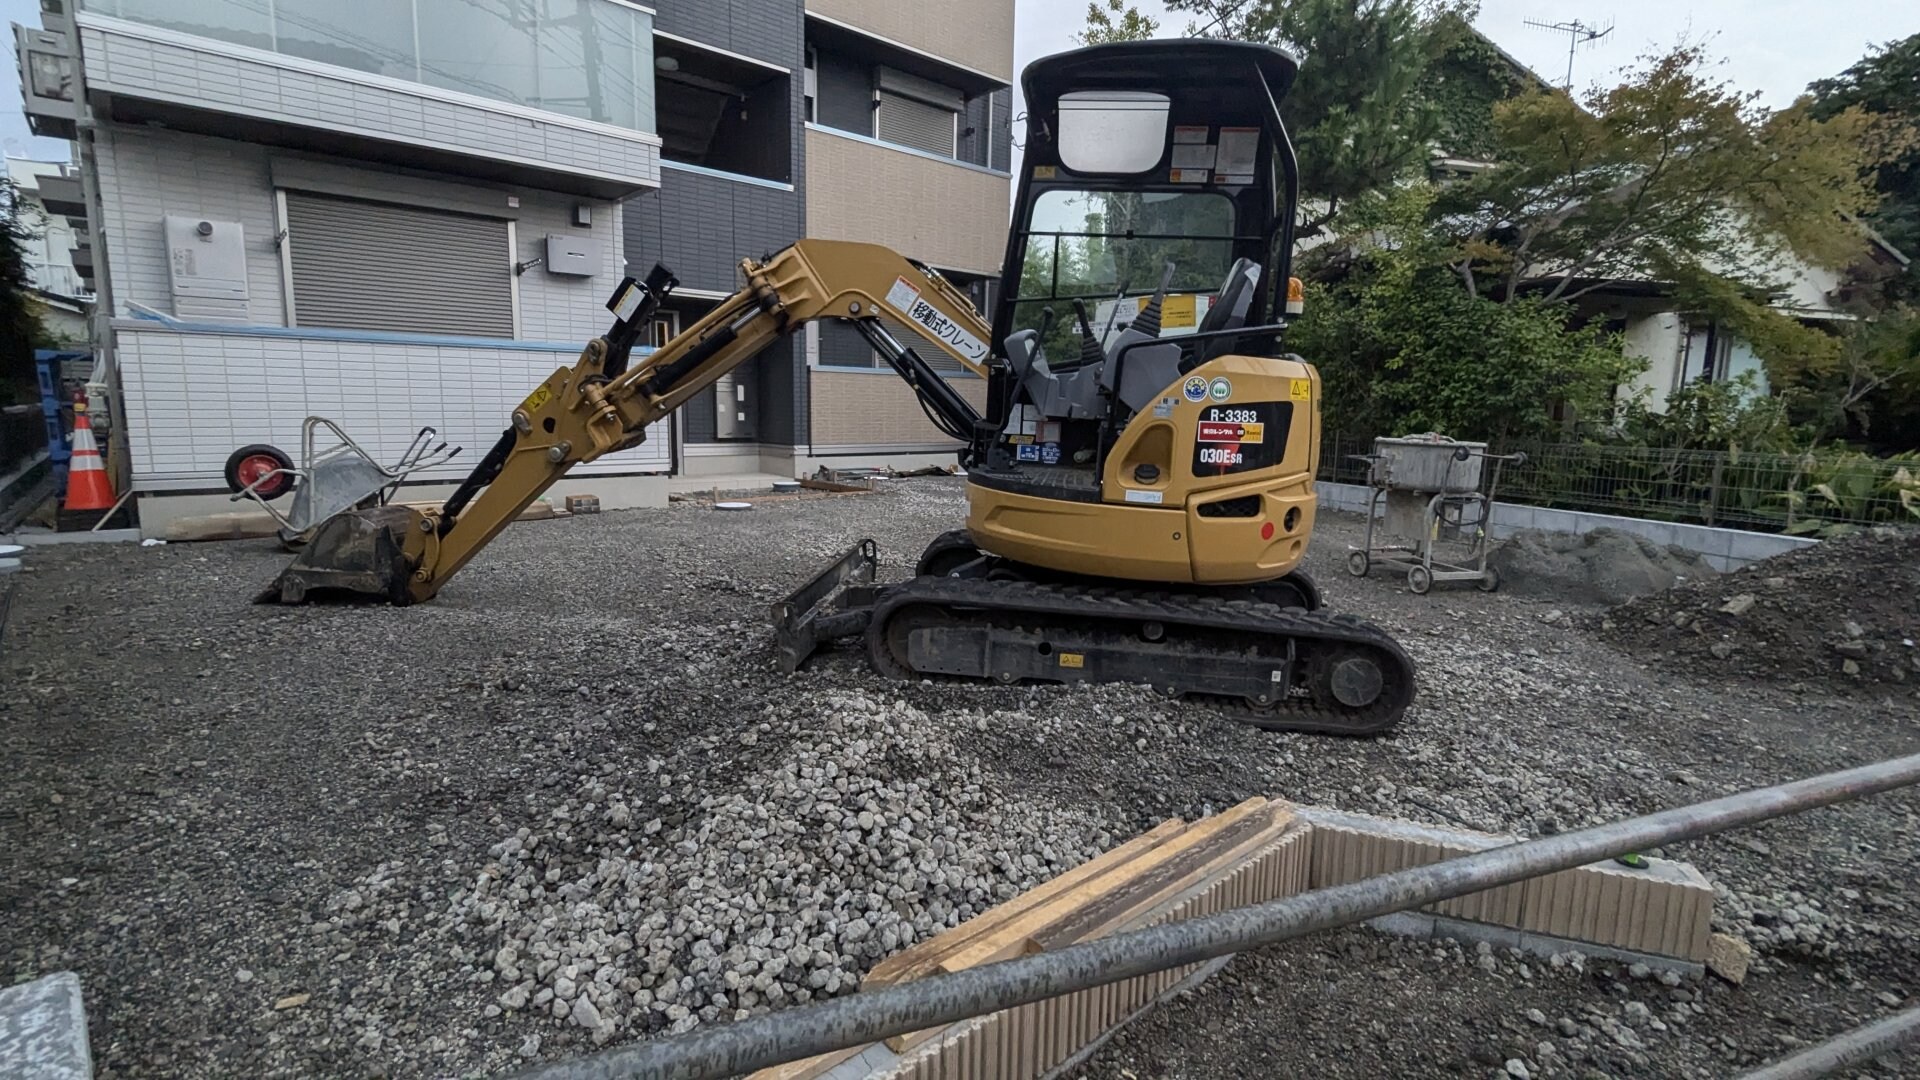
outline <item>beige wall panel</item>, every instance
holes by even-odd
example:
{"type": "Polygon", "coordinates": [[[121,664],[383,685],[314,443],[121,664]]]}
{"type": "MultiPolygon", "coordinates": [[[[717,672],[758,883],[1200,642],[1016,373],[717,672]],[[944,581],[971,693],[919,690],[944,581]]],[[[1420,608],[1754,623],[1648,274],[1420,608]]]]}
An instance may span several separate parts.
{"type": "Polygon", "coordinates": [[[807,233],[810,237],[882,244],[911,258],[943,268],[996,276],[1003,259],[1010,209],[1010,180],[990,173],[811,129],[806,132],[807,173],[806,194],[807,233]]]}

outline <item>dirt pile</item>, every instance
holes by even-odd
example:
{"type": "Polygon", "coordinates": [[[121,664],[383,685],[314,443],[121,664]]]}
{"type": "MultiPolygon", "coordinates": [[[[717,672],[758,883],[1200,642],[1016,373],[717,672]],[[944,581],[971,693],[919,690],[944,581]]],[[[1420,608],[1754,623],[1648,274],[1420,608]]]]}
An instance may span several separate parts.
{"type": "Polygon", "coordinates": [[[1920,684],[1920,530],[1879,529],[1825,542],[1745,567],[1735,573],[1622,604],[1600,620],[1600,636],[1648,660],[1697,673],[1717,673],[1774,681],[1827,681],[1839,688],[1920,684]]]}
{"type": "Polygon", "coordinates": [[[1696,554],[1676,547],[1665,547],[1638,536],[1609,528],[1596,528],[1580,534],[1526,530],[1517,533],[1493,552],[1489,559],[1504,588],[1516,593],[1615,604],[1664,591],[1678,585],[1713,578],[1717,572],[1696,554]]]}

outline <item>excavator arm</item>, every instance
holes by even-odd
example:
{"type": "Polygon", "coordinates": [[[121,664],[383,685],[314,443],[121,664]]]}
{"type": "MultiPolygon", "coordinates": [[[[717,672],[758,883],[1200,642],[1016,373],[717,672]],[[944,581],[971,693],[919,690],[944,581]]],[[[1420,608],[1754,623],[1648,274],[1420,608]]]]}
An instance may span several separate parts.
{"type": "Polygon", "coordinates": [[[971,440],[980,418],[973,408],[913,350],[895,340],[883,319],[910,325],[953,360],[984,378],[989,367],[988,325],[966,296],[938,275],[881,246],[850,242],[802,240],[764,261],[742,260],[743,287],[696,323],[630,367],[629,352],[676,281],[660,267],[643,283],[627,280],[609,303],[617,318],[609,333],[586,344],[575,364],[557,369],[512,412],[510,426],[441,508],[426,511],[395,505],[342,514],[323,525],[297,560],[259,597],[262,602],[301,603],[309,592],[349,593],[404,604],[427,601],[509,523],[574,466],[641,444],[654,424],[765,347],[816,319],[849,319],[918,393],[935,423],[956,439],[971,440]]]}

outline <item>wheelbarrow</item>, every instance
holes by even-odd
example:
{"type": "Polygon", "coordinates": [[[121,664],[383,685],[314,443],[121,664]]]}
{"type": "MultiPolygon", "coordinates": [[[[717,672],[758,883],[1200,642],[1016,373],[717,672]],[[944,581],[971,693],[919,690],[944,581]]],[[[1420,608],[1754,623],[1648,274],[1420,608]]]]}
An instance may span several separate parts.
{"type": "Polygon", "coordinates": [[[382,465],[332,421],[321,416],[308,416],[302,426],[301,460],[297,468],[283,452],[266,443],[239,448],[227,462],[226,479],[234,500],[251,499],[276,519],[280,541],[289,548],[302,547],[322,524],[343,512],[387,504],[400,485],[413,473],[446,463],[462,451],[460,447],[448,447],[432,427],[422,427],[393,466],[382,465]],[[285,513],[273,503],[290,492],[293,497],[285,513]],[[322,428],[334,441],[323,446],[316,446],[322,428]]]}

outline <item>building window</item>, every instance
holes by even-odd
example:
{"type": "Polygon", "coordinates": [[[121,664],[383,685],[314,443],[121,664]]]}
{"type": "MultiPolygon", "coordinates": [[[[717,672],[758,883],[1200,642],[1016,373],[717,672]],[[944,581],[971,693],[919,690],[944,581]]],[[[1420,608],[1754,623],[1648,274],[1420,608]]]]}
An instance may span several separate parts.
{"type": "Polygon", "coordinates": [[[287,234],[286,247],[295,326],[515,338],[510,222],[497,219],[289,191],[284,192],[287,234]]]}
{"type": "Polygon", "coordinates": [[[809,46],[805,51],[804,90],[804,120],[808,123],[815,122],[818,85],[817,55],[815,50],[809,46]]]}
{"type": "Polygon", "coordinates": [[[725,54],[705,50],[676,39],[660,38],[655,43],[656,115],[664,159],[778,182],[790,182],[792,171],[790,77],[782,72],[725,54]]]}

